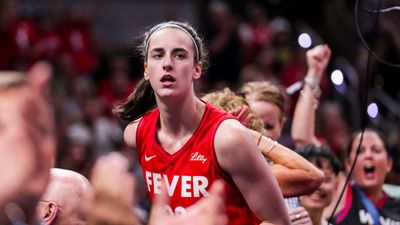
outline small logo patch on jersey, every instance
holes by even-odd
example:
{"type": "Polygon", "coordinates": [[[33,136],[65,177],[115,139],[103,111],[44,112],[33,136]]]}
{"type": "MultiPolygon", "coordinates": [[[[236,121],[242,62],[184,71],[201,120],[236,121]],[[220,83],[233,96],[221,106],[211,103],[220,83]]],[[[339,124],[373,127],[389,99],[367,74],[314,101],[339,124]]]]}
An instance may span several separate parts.
{"type": "Polygon", "coordinates": [[[157,156],[155,155],[151,156],[147,156],[145,153],[144,158],[146,162],[147,162],[154,158],[155,157],[157,156]]]}
{"type": "Polygon", "coordinates": [[[200,154],[197,152],[193,153],[191,155],[190,161],[198,161],[202,162],[203,165],[207,160],[207,159],[204,155],[200,154]]]}

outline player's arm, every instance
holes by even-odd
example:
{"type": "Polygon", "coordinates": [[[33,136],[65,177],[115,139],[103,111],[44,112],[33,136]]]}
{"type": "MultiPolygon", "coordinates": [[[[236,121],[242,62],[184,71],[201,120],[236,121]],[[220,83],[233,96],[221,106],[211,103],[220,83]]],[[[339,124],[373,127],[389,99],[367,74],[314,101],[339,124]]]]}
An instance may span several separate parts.
{"type": "Polygon", "coordinates": [[[292,197],[312,193],[319,187],[323,180],[324,176],[323,172],[294,151],[274,141],[258,132],[250,130],[254,140],[256,141],[258,149],[262,152],[263,155],[273,161],[275,163],[270,167],[278,182],[280,188],[284,197],[292,197]]]}
{"type": "Polygon", "coordinates": [[[304,146],[305,144],[312,143],[317,146],[322,145],[315,135],[315,116],[318,105],[318,100],[320,93],[319,84],[323,77],[323,74],[330,60],[331,52],[330,48],[326,45],[319,45],[308,51],[306,54],[308,70],[304,79],[305,83],[301,91],[295,108],[291,130],[291,134],[297,148],[304,146]]]}
{"type": "Polygon", "coordinates": [[[282,195],[277,182],[260,151],[257,150],[257,146],[252,137],[245,127],[236,120],[227,120],[220,124],[215,137],[215,149],[218,161],[222,168],[231,175],[233,180],[243,195],[249,207],[264,224],[290,224],[289,218],[284,204],[282,195]]]}
{"type": "Polygon", "coordinates": [[[132,147],[135,149],[136,149],[136,135],[137,129],[140,119],[135,121],[127,125],[124,131],[124,140],[127,146],[132,147]]]}

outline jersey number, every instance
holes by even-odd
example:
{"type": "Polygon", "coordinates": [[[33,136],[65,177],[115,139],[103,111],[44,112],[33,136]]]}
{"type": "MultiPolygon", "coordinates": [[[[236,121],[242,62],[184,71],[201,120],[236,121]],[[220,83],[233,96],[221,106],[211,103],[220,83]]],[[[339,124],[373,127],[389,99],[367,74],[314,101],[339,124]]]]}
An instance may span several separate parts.
{"type": "Polygon", "coordinates": [[[165,208],[168,214],[172,216],[174,215],[177,216],[185,215],[186,213],[186,212],[185,208],[184,208],[180,206],[176,207],[174,211],[171,207],[172,206],[166,205],[165,204],[165,208]]]}

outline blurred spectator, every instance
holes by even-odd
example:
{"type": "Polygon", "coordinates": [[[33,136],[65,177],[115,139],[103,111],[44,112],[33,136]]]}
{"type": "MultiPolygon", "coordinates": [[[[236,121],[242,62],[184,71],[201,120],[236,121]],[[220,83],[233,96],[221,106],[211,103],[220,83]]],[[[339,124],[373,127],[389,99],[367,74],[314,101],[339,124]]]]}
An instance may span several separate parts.
{"type": "Polygon", "coordinates": [[[286,87],[287,87],[296,82],[303,79],[304,75],[305,74],[306,74],[307,67],[306,60],[306,53],[307,49],[306,49],[296,46],[294,52],[293,58],[283,67],[281,77],[281,83],[286,87]]]}
{"type": "Polygon", "coordinates": [[[95,67],[97,63],[97,58],[95,53],[92,47],[92,38],[91,25],[89,20],[85,19],[77,8],[71,4],[66,10],[64,19],[61,23],[59,28],[65,45],[66,53],[70,54],[74,62],[74,67],[80,74],[84,75],[91,72],[95,67]]]}
{"type": "Polygon", "coordinates": [[[102,155],[119,149],[123,142],[123,131],[116,119],[105,116],[104,103],[98,98],[90,98],[86,103],[84,107],[84,112],[85,118],[84,120],[85,124],[88,128],[90,135],[92,138],[93,149],[96,156],[102,155]]]}
{"type": "Polygon", "coordinates": [[[57,18],[48,10],[38,11],[38,21],[39,33],[38,38],[32,49],[34,59],[39,59],[46,60],[53,63],[58,59],[64,49],[63,41],[62,37],[57,29],[57,18]]]}
{"type": "Polygon", "coordinates": [[[354,133],[350,140],[347,155],[346,165],[348,172],[355,162],[354,169],[352,175],[353,182],[348,185],[345,204],[342,210],[336,216],[333,222],[340,225],[351,224],[378,224],[383,221],[387,224],[397,224],[400,220],[400,199],[396,199],[387,195],[382,188],[387,174],[391,169],[392,165],[392,160],[386,148],[385,138],[379,132],[367,128],[364,133],[358,132],[354,133]]]}
{"type": "Polygon", "coordinates": [[[391,157],[393,161],[393,165],[392,169],[387,176],[386,182],[390,184],[392,184],[400,186],[400,141],[399,143],[400,137],[400,124],[397,124],[397,127],[394,132],[392,132],[388,139],[389,148],[389,152],[391,157]]]}
{"type": "Polygon", "coordinates": [[[277,61],[280,71],[284,65],[290,61],[293,54],[293,39],[292,35],[293,31],[290,22],[286,18],[282,17],[276,17],[270,21],[270,26],[272,30],[273,34],[271,45],[273,46],[275,53],[275,60],[277,61]]]}
{"type": "Polygon", "coordinates": [[[111,58],[110,69],[109,73],[100,81],[99,87],[99,94],[103,100],[106,108],[105,109],[108,114],[115,105],[115,104],[124,101],[134,89],[136,85],[135,81],[131,80],[130,76],[127,70],[128,70],[129,66],[128,60],[127,56],[117,55],[111,58]]]}
{"type": "MultiPolygon", "coordinates": [[[[332,152],[328,148],[324,147],[317,147],[312,144],[309,144],[299,149],[299,154],[312,163],[324,172],[325,178],[323,182],[315,192],[311,194],[302,196],[300,198],[302,206],[306,209],[308,213],[311,218],[313,225],[317,225],[326,224],[326,218],[323,217],[323,212],[326,207],[330,205],[332,201],[334,196],[338,189],[338,183],[337,176],[341,168],[340,162],[332,152]]],[[[293,225],[297,224],[301,224],[301,220],[303,216],[297,213],[299,212],[291,212],[290,216],[293,218],[292,223],[293,225]]]]}
{"type": "Polygon", "coordinates": [[[56,166],[65,169],[71,170],[79,173],[85,176],[85,177],[89,177],[89,173],[92,166],[94,160],[93,156],[93,152],[91,144],[87,138],[88,133],[85,133],[84,127],[72,126],[69,132],[69,136],[59,144],[63,144],[58,148],[58,153],[56,166]]]}
{"type": "Polygon", "coordinates": [[[5,9],[3,10],[4,14],[2,17],[3,21],[4,33],[5,41],[4,45],[6,52],[0,54],[9,54],[4,58],[5,62],[11,63],[13,68],[12,69],[26,70],[32,62],[32,54],[31,49],[37,40],[38,36],[38,27],[36,23],[33,19],[31,13],[27,8],[22,6],[18,0],[11,0],[5,2],[5,9]]]}
{"type": "Polygon", "coordinates": [[[239,82],[239,86],[247,82],[256,81],[265,81],[269,80],[275,83],[279,83],[279,78],[277,72],[277,68],[275,50],[270,46],[265,45],[260,51],[253,62],[248,64],[243,67],[240,73],[239,82]]]}
{"type": "Polygon", "coordinates": [[[317,136],[325,140],[330,147],[333,152],[342,160],[344,159],[345,155],[345,150],[348,144],[350,135],[350,130],[342,114],[342,110],[340,105],[336,102],[330,101],[325,101],[321,106],[321,111],[319,125],[320,127],[317,126],[317,136]]]}
{"type": "Polygon", "coordinates": [[[265,8],[261,5],[253,1],[246,4],[245,13],[246,17],[245,21],[240,24],[239,29],[239,33],[241,41],[243,45],[244,51],[243,53],[244,57],[244,62],[248,63],[253,61],[260,51],[265,46],[270,44],[272,39],[272,31],[269,22],[269,16],[265,8]]]}
{"type": "Polygon", "coordinates": [[[212,1],[208,6],[208,10],[210,21],[209,29],[206,32],[205,38],[208,44],[210,61],[210,66],[207,79],[210,83],[208,85],[212,88],[220,89],[222,87],[236,85],[241,65],[240,59],[241,55],[240,50],[240,43],[237,32],[237,20],[226,3],[221,1],[212,1]]]}

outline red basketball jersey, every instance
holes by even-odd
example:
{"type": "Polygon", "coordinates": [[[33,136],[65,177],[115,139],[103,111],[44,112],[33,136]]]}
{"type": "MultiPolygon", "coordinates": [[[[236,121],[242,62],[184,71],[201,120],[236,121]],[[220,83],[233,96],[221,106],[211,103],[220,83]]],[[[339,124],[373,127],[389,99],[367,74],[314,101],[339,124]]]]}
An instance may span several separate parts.
{"type": "MultiPolygon", "coordinates": [[[[217,160],[214,147],[214,140],[217,129],[221,123],[225,120],[233,117],[227,113],[212,106],[207,103],[205,111],[200,123],[197,129],[193,135],[182,148],[172,155],[166,152],[163,148],[156,140],[156,128],[159,118],[159,110],[156,109],[144,115],[138,125],[136,138],[137,150],[147,188],[151,199],[161,192],[161,180],[165,183],[170,200],[170,205],[167,207],[170,213],[179,214],[185,212],[185,208],[193,204],[202,197],[208,195],[208,190],[213,182],[218,179],[223,180],[225,185],[226,203],[226,212],[228,215],[230,225],[253,225],[255,216],[250,210],[243,196],[234,183],[231,177],[220,166],[217,160]]],[[[232,154],[235,154],[232,148],[232,154]]]]}

